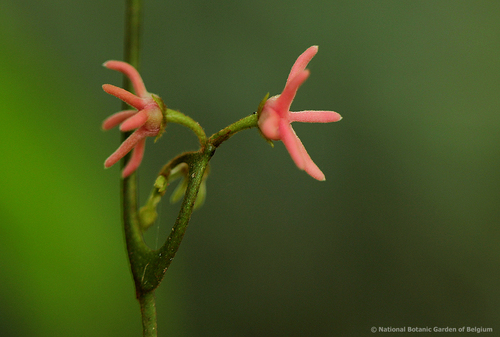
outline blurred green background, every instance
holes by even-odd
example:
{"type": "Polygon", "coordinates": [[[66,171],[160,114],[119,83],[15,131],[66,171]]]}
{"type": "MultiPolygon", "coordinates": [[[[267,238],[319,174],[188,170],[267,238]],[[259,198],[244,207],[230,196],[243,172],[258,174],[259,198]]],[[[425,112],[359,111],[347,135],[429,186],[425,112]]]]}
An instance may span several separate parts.
{"type": "MultiPolygon", "coordinates": [[[[265,93],[279,94],[295,58],[312,44],[321,46],[310,66],[311,76],[297,96],[291,110],[333,109],[345,118],[336,124],[293,125],[311,155],[328,179],[319,183],[297,169],[280,142],[271,149],[254,130],[242,132],[220,147],[212,161],[206,205],[194,214],[184,242],[157,295],[159,336],[369,336],[371,326],[447,327],[481,326],[500,331],[499,249],[500,231],[500,129],[500,2],[494,1],[183,1],[145,0],[143,53],[141,71],[149,91],[159,94],[171,108],[178,109],[198,120],[209,135],[254,111],[265,93]]],[[[4,0],[0,6],[0,94],[3,125],[0,142],[0,336],[141,336],[141,322],[125,252],[120,217],[118,167],[103,171],[103,160],[119,146],[119,131],[101,132],[100,121],[120,108],[119,101],[101,91],[102,83],[121,84],[121,75],[100,66],[107,59],[122,59],[124,2],[87,0],[60,1],[4,0]]],[[[158,144],[149,140],[140,175],[141,199],[145,199],[160,167],[180,151],[196,149],[196,141],[188,130],[172,124],[158,144]]],[[[162,204],[160,219],[147,236],[150,246],[159,246],[171,228],[178,205],[162,204]]]]}

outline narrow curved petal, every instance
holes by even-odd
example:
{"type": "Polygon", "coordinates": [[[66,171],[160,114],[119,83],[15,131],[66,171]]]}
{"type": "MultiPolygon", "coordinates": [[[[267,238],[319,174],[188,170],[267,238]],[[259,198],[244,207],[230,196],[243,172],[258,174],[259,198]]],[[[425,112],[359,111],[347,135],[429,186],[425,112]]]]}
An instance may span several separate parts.
{"type": "Polygon", "coordinates": [[[325,181],[326,179],[325,175],[324,174],[312,160],[311,161],[307,166],[306,164],[305,172],[309,174],[310,176],[319,181],[325,181]]]}
{"type": "Polygon", "coordinates": [[[295,163],[299,169],[304,170],[306,165],[303,157],[303,153],[300,148],[301,143],[290,124],[283,120],[281,120],[279,126],[279,130],[281,137],[281,139],[290,155],[295,163]]]}
{"type": "Polygon", "coordinates": [[[289,121],[292,122],[318,123],[323,123],[336,122],[342,119],[341,115],[335,112],[331,111],[318,111],[312,110],[309,111],[290,112],[289,117],[289,121]]]}
{"type": "Polygon", "coordinates": [[[104,63],[103,65],[109,69],[116,70],[124,74],[128,77],[132,84],[135,92],[138,96],[143,98],[147,97],[147,92],[143,81],[140,75],[136,69],[131,65],[125,62],[119,61],[111,60],[104,63]]]}
{"type": "Polygon", "coordinates": [[[145,107],[146,103],[143,99],[123,89],[110,84],[104,84],[102,87],[105,92],[114,96],[122,100],[123,101],[139,110],[141,110],[145,107]]]}
{"type": "Polygon", "coordinates": [[[119,112],[118,112],[110,116],[103,121],[102,128],[104,130],[109,130],[131,117],[137,113],[137,110],[127,110],[119,112]]]}
{"type": "Polygon", "coordinates": [[[123,123],[120,127],[120,130],[124,132],[132,130],[140,127],[145,124],[148,118],[148,111],[145,109],[140,111],[125,121],[123,123]]]}
{"type": "Polygon", "coordinates": [[[323,173],[312,160],[307,152],[307,151],[302,143],[295,133],[292,127],[288,124],[281,120],[280,127],[280,131],[282,134],[282,140],[291,156],[294,161],[299,169],[303,170],[307,173],[312,177],[320,181],[324,181],[325,177],[323,173]]]}
{"type": "Polygon", "coordinates": [[[132,155],[130,159],[125,167],[122,172],[122,177],[125,178],[134,172],[140,165],[142,161],[145,149],[146,138],[144,138],[137,142],[137,143],[133,150],[132,155]]]}
{"type": "Polygon", "coordinates": [[[307,151],[302,143],[298,137],[297,140],[300,143],[299,146],[300,149],[305,162],[305,166],[304,171],[310,175],[312,177],[320,181],[325,181],[326,179],[324,174],[323,173],[310,157],[307,151]]]}
{"type": "Polygon", "coordinates": [[[289,83],[287,83],[281,95],[277,98],[274,106],[275,110],[279,113],[281,118],[285,117],[289,110],[291,104],[295,96],[298,89],[308,77],[310,73],[309,70],[305,70],[295,76],[289,83]]]}
{"type": "Polygon", "coordinates": [[[141,139],[145,137],[143,133],[140,129],[130,135],[120,146],[115,152],[106,159],[104,166],[107,168],[111,167],[132,150],[132,149],[141,139]]]}
{"type": "Polygon", "coordinates": [[[292,68],[290,72],[287,80],[287,84],[298,74],[304,70],[305,70],[308,64],[318,51],[318,46],[311,46],[304,52],[298,57],[292,68]]]}

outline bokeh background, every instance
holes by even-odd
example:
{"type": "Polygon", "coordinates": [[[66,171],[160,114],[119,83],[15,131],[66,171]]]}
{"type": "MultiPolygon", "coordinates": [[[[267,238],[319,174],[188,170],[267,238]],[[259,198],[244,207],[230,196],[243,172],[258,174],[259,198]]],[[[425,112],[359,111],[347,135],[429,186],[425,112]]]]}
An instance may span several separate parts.
{"type": "MultiPolygon", "coordinates": [[[[310,66],[311,75],[296,97],[292,110],[331,109],[344,115],[341,123],[294,126],[313,159],[325,173],[328,181],[319,183],[297,169],[280,142],[272,149],[254,129],[242,132],[220,147],[212,160],[206,205],[194,214],[181,248],[157,294],[159,336],[370,336],[370,327],[485,327],[500,331],[500,226],[500,19],[500,1],[261,1],[145,0],[143,49],[141,71],[149,91],[159,94],[171,108],[180,110],[198,120],[209,135],[254,111],[265,93],[279,94],[295,58],[312,44],[321,46],[310,66]]],[[[102,92],[102,83],[121,84],[121,75],[100,66],[107,59],[123,59],[124,1],[73,0],[69,1],[3,0],[0,6],[0,96],[2,128],[0,139],[0,336],[141,336],[141,322],[125,252],[120,217],[118,167],[103,171],[103,161],[120,144],[118,130],[102,132],[99,125],[106,116],[120,109],[120,101],[102,92]]],[[[196,149],[196,139],[180,126],[170,125],[159,143],[148,142],[145,160],[139,171],[142,202],[162,165],[181,151],[196,149]]],[[[148,233],[147,242],[154,247],[160,245],[169,231],[178,207],[165,200],[158,223],[148,233]]]]}

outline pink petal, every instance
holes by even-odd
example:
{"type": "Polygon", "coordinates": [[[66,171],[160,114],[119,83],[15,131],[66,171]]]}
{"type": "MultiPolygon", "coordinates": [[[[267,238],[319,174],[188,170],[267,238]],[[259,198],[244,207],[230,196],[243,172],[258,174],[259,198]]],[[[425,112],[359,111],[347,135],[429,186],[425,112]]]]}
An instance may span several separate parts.
{"type": "Polygon", "coordinates": [[[287,83],[281,95],[277,98],[274,106],[275,110],[279,113],[282,118],[288,114],[290,106],[295,96],[298,89],[302,84],[308,77],[310,73],[309,70],[305,70],[296,75],[291,81],[287,83]]]}
{"type": "Polygon", "coordinates": [[[305,172],[309,174],[312,177],[320,181],[324,181],[326,180],[325,176],[321,170],[319,168],[312,160],[306,150],[299,138],[297,138],[298,142],[300,143],[300,147],[303,157],[305,161],[305,172]]]}
{"type": "Polygon", "coordinates": [[[290,124],[283,120],[281,120],[279,126],[279,130],[281,137],[281,139],[290,155],[295,163],[299,169],[304,170],[305,168],[305,163],[301,149],[300,150],[301,143],[290,124]]]}
{"type": "Polygon", "coordinates": [[[320,181],[324,181],[325,177],[321,170],[317,166],[311,159],[302,143],[295,133],[292,127],[284,121],[281,121],[280,126],[280,131],[282,135],[282,140],[291,156],[294,161],[299,169],[303,170],[307,173],[312,177],[320,181]]]}
{"type": "Polygon", "coordinates": [[[309,111],[290,112],[289,117],[289,122],[295,122],[318,123],[323,123],[336,122],[342,119],[341,115],[335,112],[331,111],[318,111],[312,110],[309,111]]]}
{"type": "Polygon", "coordinates": [[[142,138],[137,144],[134,148],[130,159],[125,167],[122,172],[122,177],[125,178],[134,172],[140,165],[142,161],[145,149],[145,146],[146,138],[142,138]]]}
{"type": "Polygon", "coordinates": [[[292,68],[290,72],[287,80],[287,84],[298,74],[302,72],[306,68],[308,64],[318,51],[318,46],[311,46],[303,53],[298,57],[292,68]]]}
{"type": "Polygon", "coordinates": [[[122,122],[136,114],[138,112],[135,110],[126,110],[114,114],[110,116],[103,122],[102,127],[105,130],[109,130],[116,126],[122,122]]]}
{"type": "Polygon", "coordinates": [[[114,153],[107,158],[104,165],[107,168],[111,167],[132,150],[132,149],[141,139],[146,138],[144,134],[139,128],[127,138],[114,153]]]}
{"type": "Polygon", "coordinates": [[[120,127],[120,130],[124,132],[132,130],[140,127],[145,124],[148,118],[148,111],[145,109],[140,111],[136,114],[125,121],[123,123],[120,127]]]}
{"type": "Polygon", "coordinates": [[[104,91],[122,100],[123,101],[139,110],[141,110],[145,107],[146,103],[142,98],[138,97],[131,93],[121,88],[108,84],[104,84],[102,87],[104,91]]]}
{"type": "Polygon", "coordinates": [[[305,169],[305,172],[309,174],[310,176],[319,181],[324,181],[327,179],[326,178],[323,172],[319,169],[315,163],[311,160],[310,165],[307,165],[305,169]]]}
{"type": "Polygon", "coordinates": [[[140,75],[136,69],[132,66],[126,62],[110,60],[102,64],[109,69],[115,70],[119,71],[127,76],[131,82],[134,88],[135,93],[140,97],[146,98],[148,94],[145,87],[144,83],[140,75]]]}

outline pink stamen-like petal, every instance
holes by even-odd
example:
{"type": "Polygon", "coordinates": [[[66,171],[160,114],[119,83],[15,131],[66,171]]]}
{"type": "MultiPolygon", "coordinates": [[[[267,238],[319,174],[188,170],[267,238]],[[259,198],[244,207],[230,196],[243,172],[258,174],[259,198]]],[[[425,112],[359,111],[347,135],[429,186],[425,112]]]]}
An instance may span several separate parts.
{"type": "Polygon", "coordinates": [[[127,76],[131,82],[134,88],[135,93],[140,97],[145,98],[147,97],[147,92],[143,81],[140,75],[136,69],[128,63],[120,61],[111,60],[104,63],[103,65],[109,69],[115,70],[119,71],[127,76]]]}
{"type": "Polygon", "coordinates": [[[138,112],[135,110],[126,110],[114,114],[105,119],[101,127],[105,130],[109,130],[113,128],[124,121],[136,114],[138,112]]]}
{"type": "Polygon", "coordinates": [[[298,74],[303,71],[311,60],[316,54],[318,51],[318,46],[311,46],[304,52],[298,57],[291,70],[287,80],[287,84],[298,74]]]}
{"type": "Polygon", "coordinates": [[[279,113],[282,118],[287,115],[291,104],[295,96],[298,89],[302,84],[308,77],[310,73],[309,70],[305,70],[296,75],[289,83],[287,83],[281,95],[277,99],[274,106],[275,110],[279,113]]]}
{"type": "Polygon", "coordinates": [[[132,149],[139,141],[145,137],[144,132],[141,131],[141,129],[138,129],[127,138],[114,153],[107,158],[104,165],[107,168],[111,167],[132,150],[132,149]]]}
{"type": "Polygon", "coordinates": [[[131,93],[123,89],[110,84],[104,84],[102,87],[104,91],[122,100],[123,101],[139,110],[141,110],[145,107],[146,103],[143,98],[138,97],[131,93]]]}
{"type": "Polygon", "coordinates": [[[146,138],[142,138],[133,149],[131,158],[130,159],[125,167],[122,172],[122,177],[125,178],[134,172],[140,165],[142,161],[145,149],[146,138]]]}
{"type": "Polygon", "coordinates": [[[284,144],[287,150],[295,163],[299,169],[304,170],[305,168],[305,163],[302,152],[300,148],[300,141],[298,142],[298,138],[296,134],[290,124],[283,120],[281,120],[279,124],[279,131],[281,136],[281,140],[284,144]]]}
{"type": "Polygon", "coordinates": [[[282,137],[281,139],[283,142],[289,153],[299,169],[303,170],[311,176],[316,179],[320,181],[324,181],[325,177],[321,170],[317,166],[312,160],[307,152],[307,151],[302,143],[291,126],[287,123],[282,120],[280,123],[280,132],[282,137]]]}
{"type": "Polygon", "coordinates": [[[325,176],[323,173],[314,162],[313,162],[304,146],[299,138],[297,138],[297,142],[299,143],[299,148],[302,154],[302,156],[305,162],[305,169],[304,167],[305,172],[309,174],[312,177],[320,181],[322,181],[326,180],[325,176]]]}
{"type": "Polygon", "coordinates": [[[327,179],[326,178],[323,172],[319,169],[315,163],[311,160],[311,161],[307,166],[306,164],[305,172],[309,174],[310,176],[319,181],[324,181],[327,179]]]}
{"type": "Polygon", "coordinates": [[[323,123],[336,122],[342,119],[341,115],[335,112],[331,111],[318,111],[312,110],[309,111],[290,112],[289,117],[289,122],[295,122],[318,123],[323,123]]]}
{"type": "Polygon", "coordinates": [[[144,109],[143,109],[136,114],[125,121],[124,121],[120,127],[120,131],[126,132],[140,127],[145,124],[148,118],[148,110],[144,109]]]}

